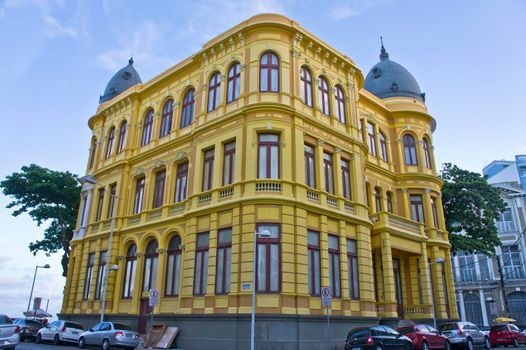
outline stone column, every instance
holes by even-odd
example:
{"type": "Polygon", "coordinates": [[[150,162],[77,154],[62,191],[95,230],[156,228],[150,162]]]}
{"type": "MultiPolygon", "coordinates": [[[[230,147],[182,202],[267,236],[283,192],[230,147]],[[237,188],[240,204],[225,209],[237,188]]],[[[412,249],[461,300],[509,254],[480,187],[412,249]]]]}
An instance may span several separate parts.
{"type": "Polygon", "coordinates": [[[384,285],[385,301],[386,305],[385,312],[386,317],[397,317],[397,304],[396,297],[394,273],[393,268],[393,261],[391,247],[390,236],[390,232],[382,232],[380,237],[383,272],[384,285]]]}
{"type": "Polygon", "coordinates": [[[485,299],[484,294],[484,290],[481,288],[479,288],[479,296],[482,314],[483,320],[483,325],[485,326],[489,326],[489,324],[487,312],[485,299]]]}
{"type": "Polygon", "coordinates": [[[460,289],[457,294],[458,296],[459,311],[460,315],[459,316],[461,320],[462,321],[466,321],[466,316],[462,290],[460,289]]]}

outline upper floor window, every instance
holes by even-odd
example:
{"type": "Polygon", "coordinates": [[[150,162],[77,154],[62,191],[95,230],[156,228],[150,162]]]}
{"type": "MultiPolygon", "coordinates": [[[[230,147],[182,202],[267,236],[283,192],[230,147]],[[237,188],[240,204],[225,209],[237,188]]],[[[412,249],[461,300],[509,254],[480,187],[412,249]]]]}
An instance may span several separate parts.
{"type": "Polygon", "coordinates": [[[99,255],[98,269],[97,276],[95,292],[95,299],[100,299],[102,294],[102,290],[106,273],[106,267],[107,251],[101,251],[99,255]]]}
{"type": "Polygon", "coordinates": [[[104,201],[105,188],[100,188],[98,192],[98,202],[96,216],[95,221],[100,221],[102,218],[102,212],[104,201]]]}
{"type": "Polygon", "coordinates": [[[180,274],[181,264],[181,237],[177,235],[172,237],[168,245],[167,254],[166,285],[165,296],[174,296],[179,295],[180,274]]]}
{"type": "Polygon", "coordinates": [[[436,198],[432,197],[431,200],[431,207],[433,219],[434,227],[439,229],[440,228],[438,219],[437,210],[436,198]]]}
{"type": "Polygon", "coordinates": [[[263,232],[268,231],[269,236],[258,235],[256,239],[257,246],[256,253],[256,271],[257,275],[256,284],[256,291],[263,293],[272,293],[280,291],[280,284],[281,280],[280,275],[281,270],[280,251],[280,225],[276,224],[258,224],[256,228],[257,232],[263,232]]]}
{"type": "Polygon", "coordinates": [[[194,286],[194,295],[204,295],[206,292],[208,272],[208,265],[209,243],[209,232],[197,234],[197,238],[195,256],[194,286]]]}
{"type": "Polygon", "coordinates": [[[331,194],[334,194],[334,175],[333,164],[332,155],[328,153],[324,152],[323,155],[323,159],[325,178],[325,191],[331,194]]]}
{"type": "Polygon", "coordinates": [[[145,178],[143,177],[138,179],[137,178],[136,184],[134,202],[133,214],[136,214],[142,211],[142,205],[144,194],[145,178]]]}
{"type": "Polygon", "coordinates": [[[432,167],[430,151],[428,141],[425,137],[423,140],[424,159],[425,161],[426,168],[431,169],[432,167]]]}
{"type": "Polygon", "coordinates": [[[274,53],[270,52],[266,52],[261,56],[260,61],[260,92],[279,92],[279,59],[274,53]]]}
{"type": "Polygon", "coordinates": [[[143,284],[142,292],[148,292],[151,288],[156,288],[156,284],[158,267],[158,242],[154,239],[149,242],[146,248],[144,259],[143,284]]]}
{"type": "Polygon", "coordinates": [[[462,251],[458,251],[458,258],[459,264],[458,269],[460,272],[460,278],[461,282],[472,282],[477,280],[476,268],[475,266],[474,255],[468,254],[462,251]]]}
{"type": "Polygon", "coordinates": [[[117,154],[121,153],[124,148],[124,144],[127,128],[127,122],[125,119],[121,124],[120,128],[119,133],[118,143],[116,152],[117,154]]]}
{"type": "Polygon", "coordinates": [[[190,125],[193,121],[194,115],[194,111],[195,99],[194,97],[195,91],[192,87],[192,89],[188,90],[183,99],[182,111],[181,118],[181,128],[184,128],[190,125]]]}
{"type": "Polygon", "coordinates": [[[238,63],[234,63],[230,68],[228,72],[227,83],[227,104],[232,102],[238,99],[240,94],[240,77],[241,65],[238,63]]]}
{"type": "Polygon", "coordinates": [[[358,260],[357,245],[357,241],[352,239],[347,239],[346,243],[347,243],[348,270],[349,292],[351,299],[359,299],[359,283],[358,260]]]}
{"type": "Polygon", "coordinates": [[[124,284],[123,289],[123,298],[132,298],[134,293],[134,288],[136,272],[137,256],[137,248],[135,244],[132,244],[128,249],[126,255],[125,275],[123,280],[124,284]]]}
{"type": "Polygon", "coordinates": [[[379,139],[381,155],[382,159],[386,162],[388,162],[388,158],[387,147],[386,138],[384,134],[380,131],[379,134],[379,139]]]}
{"type": "Polygon", "coordinates": [[[173,115],[173,101],[174,100],[170,99],[164,103],[163,112],[161,122],[160,137],[168,136],[171,130],[173,115]]]}
{"type": "Polygon", "coordinates": [[[212,111],[219,107],[220,99],[220,94],[221,74],[217,71],[210,79],[208,89],[208,112],[212,111]]]}
{"type": "Polygon", "coordinates": [[[340,86],[336,86],[335,95],[336,105],[336,109],[337,117],[340,122],[345,124],[346,122],[345,100],[345,96],[343,90],[340,86]]]}
{"type": "Polygon", "coordinates": [[[377,156],[376,147],[376,137],[374,125],[368,121],[367,126],[368,143],[369,149],[371,154],[376,157],[377,156]]]}
{"type": "Polygon", "coordinates": [[[326,79],[324,77],[320,77],[319,80],[319,100],[320,108],[323,114],[328,115],[330,115],[329,92],[329,86],[326,79]]]}
{"type": "Polygon", "coordinates": [[[414,165],[418,165],[417,157],[416,152],[416,147],[415,140],[413,136],[409,134],[405,134],[403,138],[403,140],[405,159],[406,165],[412,166],[414,165]]]}
{"type": "Polygon", "coordinates": [[[155,179],[154,188],[153,199],[153,203],[152,208],[154,209],[159,207],[163,205],[164,194],[165,184],[166,172],[167,171],[164,170],[157,172],[155,179]]]}
{"type": "Polygon", "coordinates": [[[305,173],[306,185],[312,188],[316,188],[316,181],[315,176],[316,178],[315,163],[314,148],[308,145],[304,145],[305,168],[305,173]]]}
{"type": "Polygon", "coordinates": [[[389,213],[393,213],[393,202],[392,193],[390,192],[386,192],[387,208],[387,209],[389,213]]]}
{"type": "Polygon", "coordinates": [[[97,140],[94,136],[92,139],[91,146],[91,148],[89,164],[89,169],[92,169],[95,161],[96,152],[97,148],[97,140]]]}
{"type": "Polygon", "coordinates": [[[213,175],[214,152],[215,152],[214,148],[204,151],[203,172],[202,187],[202,191],[207,191],[212,189],[213,175]]]}
{"type": "Polygon", "coordinates": [[[234,182],[235,164],[235,152],[236,148],[235,141],[228,143],[224,145],[223,173],[223,186],[229,185],[234,182]]]}
{"type": "Polygon", "coordinates": [[[300,89],[301,97],[306,105],[312,107],[313,102],[312,97],[312,83],[311,74],[309,70],[304,66],[302,67],[301,68],[300,75],[301,85],[300,89]]]}
{"type": "Polygon", "coordinates": [[[329,287],[331,291],[331,296],[336,297],[341,297],[341,286],[340,263],[340,257],[339,240],[338,236],[328,234],[328,239],[329,275],[329,287]]]}
{"type": "Polygon", "coordinates": [[[107,212],[107,218],[110,218],[114,216],[115,215],[114,210],[115,210],[116,196],[117,184],[115,183],[110,185],[109,202],[107,212]]]}
{"type": "Polygon", "coordinates": [[[350,172],[350,168],[349,161],[342,159],[341,162],[342,184],[342,193],[344,197],[350,200],[351,198],[351,189],[350,172]]]}
{"type": "Polygon", "coordinates": [[[381,192],[380,188],[376,187],[375,190],[375,200],[376,212],[381,212],[382,210],[382,203],[381,192]]]}
{"type": "Polygon", "coordinates": [[[109,131],[107,141],[106,154],[105,158],[107,159],[111,156],[115,134],[115,127],[111,127],[109,131]]]}
{"type": "Polygon", "coordinates": [[[146,114],[144,119],[143,126],[141,142],[141,146],[147,145],[151,141],[151,137],[153,124],[153,116],[154,112],[153,109],[149,109],[146,114]]]}
{"type": "Polygon", "coordinates": [[[186,198],[187,186],[188,168],[188,164],[186,161],[185,163],[178,165],[176,173],[175,199],[175,202],[179,202],[184,200],[186,198]]]}
{"type": "Polygon", "coordinates": [[[217,246],[216,279],[216,294],[228,294],[230,291],[230,284],[232,245],[232,228],[226,228],[218,230],[217,246]]]}
{"type": "Polygon", "coordinates": [[[412,220],[419,222],[424,223],[424,214],[423,209],[422,196],[420,195],[410,195],[410,200],[411,212],[412,220]]]}
{"type": "Polygon", "coordinates": [[[503,246],[501,247],[502,253],[504,279],[521,279],[525,278],[522,259],[521,258],[521,254],[519,246],[515,244],[516,245],[503,246]]]}
{"type": "Polygon", "coordinates": [[[259,134],[258,139],[258,178],[265,178],[278,179],[280,176],[280,136],[276,134],[259,134]]]}
{"type": "Polygon", "coordinates": [[[83,299],[88,299],[90,294],[92,281],[94,265],[95,261],[95,253],[89,253],[88,258],[88,263],[86,268],[85,283],[84,288],[83,299]]]}
{"type": "Polygon", "coordinates": [[[308,233],[308,277],[309,295],[320,295],[320,280],[321,276],[320,257],[320,241],[319,232],[308,230],[307,235],[308,233]]]}

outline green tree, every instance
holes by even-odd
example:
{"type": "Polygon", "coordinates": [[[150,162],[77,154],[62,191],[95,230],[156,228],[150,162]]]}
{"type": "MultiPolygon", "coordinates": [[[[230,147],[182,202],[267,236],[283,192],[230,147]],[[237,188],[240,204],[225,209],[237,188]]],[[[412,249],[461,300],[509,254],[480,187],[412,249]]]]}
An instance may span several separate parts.
{"type": "Polygon", "coordinates": [[[488,184],[487,179],[480,174],[463,169],[446,162],[440,176],[444,182],[444,186],[442,190],[442,198],[446,223],[446,228],[449,233],[449,238],[453,251],[462,250],[469,252],[479,252],[490,256],[494,254],[495,249],[500,243],[495,223],[495,219],[507,208],[497,189],[488,184]]]}
{"type": "Polygon", "coordinates": [[[72,238],[77,216],[80,192],[80,186],[78,182],[78,176],[68,172],[60,172],[41,167],[35,164],[21,167],[21,172],[16,172],[8,176],[0,184],[3,194],[14,199],[7,206],[8,210],[13,208],[13,217],[27,212],[37,225],[48,224],[48,226],[44,231],[44,239],[29,243],[29,249],[35,256],[40,250],[48,256],[59,251],[63,251],[61,263],[63,268],[63,276],[66,276],[70,250],[69,243],[72,238]]]}

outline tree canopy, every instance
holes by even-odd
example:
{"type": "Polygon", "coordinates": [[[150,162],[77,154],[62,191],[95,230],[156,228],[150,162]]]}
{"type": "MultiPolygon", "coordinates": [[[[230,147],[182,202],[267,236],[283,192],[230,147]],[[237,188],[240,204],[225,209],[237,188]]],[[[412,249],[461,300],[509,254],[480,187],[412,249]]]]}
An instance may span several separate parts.
{"type": "Polygon", "coordinates": [[[498,236],[495,221],[506,206],[497,189],[488,184],[487,179],[480,174],[462,169],[450,163],[445,163],[440,176],[444,182],[444,186],[442,190],[442,198],[446,223],[446,228],[449,233],[449,238],[453,251],[462,250],[470,253],[477,252],[489,255],[494,255],[495,247],[501,244],[498,236]]]}
{"type": "Polygon", "coordinates": [[[49,224],[44,231],[44,236],[42,240],[38,240],[29,244],[30,251],[35,255],[41,250],[48,256],[53,253],[63,251],[62,262],[63,276],[66,276],[70,250],[69,243],[72,238],[77,216],[80,192],[80,186],[78,182],[78,176],[68,172],[54,171],[34,164],[22,167],[20,172],[16,172],[6,177],[0,184],[3,194],[14,199],[6,207],[13,210],[12,215],[16,217],[23,213],[27,213],[38,225],[49,224]]]}

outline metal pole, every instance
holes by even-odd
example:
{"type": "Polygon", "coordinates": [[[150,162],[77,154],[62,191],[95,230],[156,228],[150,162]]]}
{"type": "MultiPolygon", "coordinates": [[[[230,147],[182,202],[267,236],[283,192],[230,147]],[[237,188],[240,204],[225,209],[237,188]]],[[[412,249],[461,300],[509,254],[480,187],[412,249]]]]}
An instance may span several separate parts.
{"type": "Polygon", "coordinates": [[[505,284],[503,268],[500,258],[497,254],[496,258],[500,280],[500,286],[502,294],[502,299],[504,302],[504,308],[505,314],[508,318],[510,314],[509,311],[509,307],[505,289],[505,284]]]}
{"type": "MultiPolygon", "coordinates": [[[[112,211],[112,216],[110,234],[108,248],[108,253],[106,254],[106,258],[104,276],[104,280],[102,293],[101,312],[100,322],[104,322],[104,317],[106,301],[106,293],[108,281],[109,269],[109,265],[111,260],[110,257],[111,253],[113,236],[115,227],[115,210],[116,204],[114,199],[112,211]]],[[[115,200],[117,197],[113,195],[115,200]]]]}
{"type": "Polygon", "coordinates": [[[436,315],[434,301],[434,294],[432,277],[431,268],[432,263],[428,263],[429,277],[430,284],[431,300],[432,311],[433,319],[433,325],[435,329],[436,327],[436,315]]]}
{"type": "Polygon", "coordinates": [[[37,265],[35,268],[34,278],[33,278],[31,291],[30,294],[27,308],[27,312],[29,312],[30,308],[31,301],[34,289],[35,282],[36,278],[37,271],[39,266],[37,265]]]}
{"type": "Polygon", "coordinates": [[[330,307],[326,306],[327,325],[327,342],[330,349],[331,342],[330,339],[330,321],[329,312],[329,308],[330,307]]]}
{"type": "Polygon", "coordinates": [[[255,289],[256,279],[256,248],[257,250],[256,241],[257,234],[255,230],[254,232],[253,253],[254,253],[253,260],[253,269],[252,298],[252,302],[251,325],[251,332],[250,349],[253,350],[255,349],[255,305],[256,293],[255,289]]]}
{"type": "Polygon", "coordinates": [[[45,310],[47,313],[49,304],[49,299],[47,299],[46,308],[45,310]]]}

